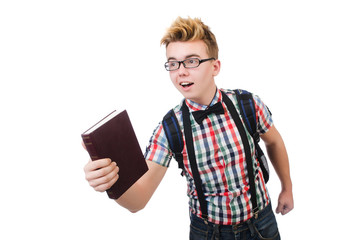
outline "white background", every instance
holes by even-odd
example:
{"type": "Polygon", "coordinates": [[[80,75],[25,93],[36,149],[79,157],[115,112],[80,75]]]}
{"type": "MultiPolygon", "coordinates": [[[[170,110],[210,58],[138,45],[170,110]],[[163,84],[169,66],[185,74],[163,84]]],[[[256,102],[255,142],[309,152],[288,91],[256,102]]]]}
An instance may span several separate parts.
{"type": "MultiPolygon", "coordinates": [[[[145,209],[133,215],[107,198],[106,194],[96,193],[84,179],[83,167],[89,158],[81,146],[80,134],[95,122],[114,109],[127,109],[143,150],[154,128],[168,110],[180,102],[182,97],[173,87],[164,68],[165,51],[159,42],[166,29],[177,16],[200,17],[216,35],[219,44],[222,69],[216,80],[220,88],[243,88],[258,94],[271,109],[275,123],[284,138],[289,153],[296,209],[286,216],[276,216],[283,239],[342,239],[357,238],[360,226],[355,219],[361,214],[361,152],[361,108],[360,83],[362,79],[362,9],[359,1],[323,1],[319,0],[289,1],[99,1],[90,0],[35,1],[13,1],[0,1],[0,152],[0,203],[0,239],[188,239],[188,211],[185,179],[181,178],[177,165],[173,162],[162,183],[145,209]]],[[[275,209],[280,188],[276,174],[268,184],[275,209]]]]}

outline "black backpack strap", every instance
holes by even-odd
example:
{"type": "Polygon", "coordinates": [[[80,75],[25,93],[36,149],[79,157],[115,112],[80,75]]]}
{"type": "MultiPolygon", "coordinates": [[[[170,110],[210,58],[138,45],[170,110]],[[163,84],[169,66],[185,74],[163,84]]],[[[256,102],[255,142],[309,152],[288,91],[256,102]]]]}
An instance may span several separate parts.
{"type": "Polygon", "coordinates": [[[222,91],[223,100],[225,103],[233,119],[240,134],[244,149],[246,158],[247,167],[249,183],[250,187],[251,199],[253,209],[253,213],[256,219],[258,216],[259,208],[257,202],[256,187],[255,182],[255,178],[252,160],[252,155],[251,150],[245,129],[243,125],[240,117],[234,105],[228,96],[223,92],[222,91]]]}
{"type": "Polygon", "coordinates": [[[200,205],[202,216],[205,222],[205,224],[208,219],[208,215],[207,204],[204,193],[202,188],[202,184],[200,175],[198,169],[196,160],[195,153],[193,138],[191,126],[190,115],[189,110],[185,102],[184,102],[182,106],[182,113],[184,128],[185,139],[186,141],[186,146],[190,163],[192,175],[195,183],[196,191],[200,205]]]}
{"type": "Polygon", "coordinates": [[[257,123],[255,105],[254,99],[251,93],[245,90],[240,91],[238,90],[234,90],[237,97],[239,109],[240,109],[241,115],[248,130],[250,135],[253,137],[256,149],[256,156],[259,161],[262,170],[265,183],[269,182],[269,169],[267,160],[259,144],[260,140],[260,136],[257,130],[257,123]]]}
{"type": "Polygon", "coordinates": [[[178,167],[182,170],[181,174],[183,177],[184,173],[184,168],[183,157],[182,152],[184,147],[184,143],[181,129],[180,128],[179,124],[174,111],[171,109],[164,117],[162,123],[169,145],[173,153],[175,158],[178,163],[178,167]]]}

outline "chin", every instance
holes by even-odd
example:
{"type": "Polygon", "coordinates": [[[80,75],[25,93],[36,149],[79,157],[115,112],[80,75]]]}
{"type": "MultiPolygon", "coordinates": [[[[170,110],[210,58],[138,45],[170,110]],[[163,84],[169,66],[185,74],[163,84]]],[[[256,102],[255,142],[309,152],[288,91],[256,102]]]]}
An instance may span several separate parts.
{"type": "Polygon", "coordinates": [[[184,98],[192,100],[195,98],[194,94],[187,92],[183,92],[185,91],[180,90],[180,92],[184,98]]]}

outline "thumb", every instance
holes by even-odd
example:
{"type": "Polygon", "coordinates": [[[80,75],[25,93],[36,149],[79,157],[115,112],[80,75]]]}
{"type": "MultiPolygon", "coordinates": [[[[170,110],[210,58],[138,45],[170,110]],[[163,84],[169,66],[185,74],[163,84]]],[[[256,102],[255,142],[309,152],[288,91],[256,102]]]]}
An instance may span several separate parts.
{"type": "Polygon", "coordinates": [[[84,149],[87,150],[85,144],[83,140],[81,143],[84,149]]]}
{"type": "Polygon", "coordinates": [[[277,214],[282,213],[280,214],[284,215],[290,212],[290,211],[294,208],[289,205],[288,204],[288,203],[279,202],[277,207],[276,212],[277,214]]]}
{"type": "Polygon", "coordinates": [[[282,212],[284,208],[283,203],[282,205],[279,201],[278,204],[278,205],[276,209],[276,213],[278,214],[282,212]]]}

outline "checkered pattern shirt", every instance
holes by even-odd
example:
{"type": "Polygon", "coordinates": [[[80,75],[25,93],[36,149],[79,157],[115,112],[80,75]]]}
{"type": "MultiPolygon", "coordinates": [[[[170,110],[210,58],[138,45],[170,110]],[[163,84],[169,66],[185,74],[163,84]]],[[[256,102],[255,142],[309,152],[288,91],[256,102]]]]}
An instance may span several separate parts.
{"type": "MultiPolygon", "coordinates": [[[[236,224],[250,219],[253,215],[252,210],[251,195],[249,189],[246,160],[245,154],[241,138],[229,111],[226,106],[222,101],[222,95],[219,89],[210,105],[211,106],[218,102],[222,102],[226,114],[219,115],[211,114],[199,125],[194,119],[192,113],[190,117],[195,151],[195,155],[202,183],[202,186],[207,203],[209,221],[218,224],[229,225],[236,224]]],[[[163,123],[159,123],[146,149],[145,158],[161,165],[168,167],[173,154],[170,149],[162,124],[163,123]]],[[[252,137],[248,134],[249,143],[251,148],[256,187],[258,207],[262,209],[268,205],[270,200],[269,195],[263,177],[262,171],[258,162],[255,157],[255,148],[252,137]]],[[[192,175],[190,163],[187,155],[186,144],[183,153],[185,171],[188,187],[189,206],[191,212],[201,217],[201,211],[192,175]]],[[[258,130],[260,134],[267,132],[271,127],[273,123],[270,112],[258,96],[253,95],[256,105],[256,113],[258,121],[258,130]]],[[[191,113],[196,110],[204,110],[208,107],[198,104],[187,99],[186,103],[191,113]]],[[[174,108],[175,114],[183,131],[181,104],[174,108]]],[[[229,90],[223,90],[229,97],[237,107],[237,101],[235,93],[229,90]]],[[[239,107],[235,108],[239,111],[239,107]]]]}

